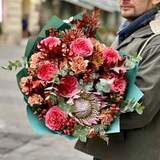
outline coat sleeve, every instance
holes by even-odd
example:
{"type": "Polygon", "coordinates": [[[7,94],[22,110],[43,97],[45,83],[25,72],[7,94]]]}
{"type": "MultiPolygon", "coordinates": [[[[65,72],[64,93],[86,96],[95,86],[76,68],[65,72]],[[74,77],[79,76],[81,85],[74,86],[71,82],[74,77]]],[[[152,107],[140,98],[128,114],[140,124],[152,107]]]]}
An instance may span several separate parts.
{"type": "Polygon", "coordinates": [[[144,50],[142,55],[143,59],[140,64],[136,79],[136,83],[137,85],[141,90],[144,94],[143,98],[142,99],[142,103],[144,104],[145,110],[144,108],[144,112],[142,115],[138,115],[136,112],[123,114],[121,116],[121,129],[123,130],[127,130],[132,129],[141,128],[149,124],[156,115],[160,110],[160,45],[156,45],[144,50]]]}

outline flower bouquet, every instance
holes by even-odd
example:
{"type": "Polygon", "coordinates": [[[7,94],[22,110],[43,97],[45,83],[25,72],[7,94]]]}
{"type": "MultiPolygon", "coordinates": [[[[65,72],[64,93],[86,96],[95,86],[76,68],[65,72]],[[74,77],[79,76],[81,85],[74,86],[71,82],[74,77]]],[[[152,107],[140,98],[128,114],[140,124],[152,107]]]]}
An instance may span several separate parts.
{"type": "Polygon", "coordinates": [[[41,134],[57,134],[65,136],[69,138],[77,138],[86,143],[87,138],[98,136],[108,142],[108,135],[111,133],[115,133],[120,131],[119,118],[121,114],[135,111],[141,115],[143,111],[143,106],[138,102],[143,95],[141,91],[135,86],[135,76],[137,71],[138,61],[139,57],[132,57],[124,55],[100,42],[97,38],[97,30],[99,26],[98,16],[99,12],[95,9],[91,14],[86,12],[77,16],[73,17],[68,20],[63,21],[56,17],[53,17],[46,25],[35,39],[30,39],[28,42],[25,53],[26,62],[25,66],[17,75],[17,79],[20,89],[24,96],[24,99],[27,104],[27,114],[32,128],[37,132],[41,134]]]}

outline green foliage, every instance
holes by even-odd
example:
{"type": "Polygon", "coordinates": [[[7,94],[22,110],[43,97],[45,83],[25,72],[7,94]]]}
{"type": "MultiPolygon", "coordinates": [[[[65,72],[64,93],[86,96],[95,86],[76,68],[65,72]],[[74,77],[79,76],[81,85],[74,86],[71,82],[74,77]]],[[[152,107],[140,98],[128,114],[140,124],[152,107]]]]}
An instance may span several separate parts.
{"type": "Polygon", "coordinates": [[[68,75],[68,71],[69,69],[67,65],[66,64],[63,68],[63,69],[60,70],[58,74],[63,77],[67,75],[68,75]]]}
{"type": "Polygon", "coordinates": [[[93,82],[85,83],[81,78],[79,81],[80,89],[83,90],[88,91],[92,91],[93,89],[93,84],[94,86],[93,82]]]}
{"type": "Polygon", "coordinates": [[[54,77],[53,82],[54,83],[58,85],[60,84],[60,80],[58,74],[54,77]]]}
{"type": "Polygon", "coordinates": [[[91,82],[86,84],[85,83],[84,89],[87,91],[92,91],[93,89],[93,82],[91,82]]]}
{"type": "Polygon", "coordinates": [[[76,125],[74,129],[75,129],[74,136],[80,140],[80,141],[85,142],[87,141],[87,137],[89,129],[90,128],[83,127],[85,126],[76,125]]]}
{"type": "Polygon", "coordinates": [[[127,100],[123,102],[124,103],[120,105],[122,106],[120,107],[123,113],[136,111],[138,114],[142,114],[144,109],[144,107],[142,103],[139,103],[133,100],[127,100]]]}
{"type": "Polygon", "coordinates": [[[139,63],[142,58],[142,57],[136,54],[134,56],[130,56],[129,59],[128,58],[125,64],[125,65],[131,69],[134,68],[137,63],[139,63]]]}
{"type": "Polygon", "coordinates": [[[92,91],[93,89],[93,82],[85,83],[81,78],[79,81],[80,88],[83,89],[81,90],[85,89],[85,91],[92,91]]]}
{"type": "Polygon", "coordinates": [[[144,107],[142,104],[142,103],[136,103],[135,107],[134,107],[136,112],[141,115],[142,113],[143,115],[144,107]]]}
{"type": "Polygon", "coordinates": [[[96,133],[102,132],[106,131],[104,130],[107,129],[107,126],[105,126],[101,124],[97,124],[96,126],[95,124],[95,128],[94,126],[96,133]]]}
{"type": "Polygon", "coordinates": [[[58,103],[57,97],[52,91],[49,96],[48,97],[48,98],[54,106],[55,105],[58,103]]]}
{"type": "Polygon", "coordinates": [[[1,66],[2,69],[10,71],[17,70],[17,69],[22,67],[22,65],[21,61],[17,60],[15,61],[9,61],[8,66],[4,67],[5,66],[1,66]]]}
{"type": "Polygon", "coordinates": [[[72,106],[66,103],[63,98],[59,98],[58,102],[59,100],[59,106],[64,112],[68,113],[72,113],[74,111],[72,106]]]}
{"type": "Polygon", "coordinates": [[[111,86],[113,81],[111,80],[100,79],[100,82],[96,84],[96,89],[100,92],[109,93],[111,89],[111,86]]]}
{"type": "Polygon", "coordinates": [[[107,133],[107,131],[108,127],[104,125],[100,124],[99,124],[95,126],[95,130],[97,134],[98,132],[100,136],[104,141],[106,141],[108,145],[109,139],[107,133]]]}

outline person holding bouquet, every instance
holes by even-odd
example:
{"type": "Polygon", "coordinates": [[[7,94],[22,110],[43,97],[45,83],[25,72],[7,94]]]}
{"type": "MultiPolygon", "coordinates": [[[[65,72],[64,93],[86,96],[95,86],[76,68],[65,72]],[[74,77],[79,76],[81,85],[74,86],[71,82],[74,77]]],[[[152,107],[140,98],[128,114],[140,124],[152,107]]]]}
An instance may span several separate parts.
{"type": "Polygon", "coordinates": [[[91,155],[95,157],[94,160],[160,160],[160,126],[159,128],[160,120],[160,100],[159,96],[160,80],[160,29],[160,17],[158,9],[160,2],[160,0],[120,0],[120,7],[122,16],[128,20],[120,27],[120,30],[116,39],[112,46],[119,51],[132,55],[136,53],[142,56],[142,58],[139,64],[138,72],[136,78],[136,83],[141,90],[145,94],[141,100],[145,107],[144,112],[141,116],[135,113],[130,113],[122,114],[120,118],[121,122],[121,133],[111,135],[109,144],[107,146],[107,143],[98,137],[90,139],[85,143],[78,141],[75,148],[81,151],[91,155]]]}

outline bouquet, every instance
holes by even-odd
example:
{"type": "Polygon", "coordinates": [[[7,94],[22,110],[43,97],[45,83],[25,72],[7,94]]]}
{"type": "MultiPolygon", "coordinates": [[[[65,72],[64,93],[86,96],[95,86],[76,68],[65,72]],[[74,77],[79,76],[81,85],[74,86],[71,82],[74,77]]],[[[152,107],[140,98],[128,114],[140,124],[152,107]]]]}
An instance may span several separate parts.
{"type": "Polygon", "coordinates": [[[57,134],[65,136],[69,138],[77,138],[86,143],[87,138],[92,138],[98,136],[108,142],[108,134],[120,131],[119,124],[119,118],[121,114],[136,111],[138,115],[143,113],[143,105],[138,102],[143,95],[142,93],[135,84],[135,77],[140,57],[136,56],[134,57],[128,56],[113,49],[109,48],[98,40],[97,30],[99,26],[98,15],[100,13],[96,10],[91,13],[85,12],[66,21],[63,21],[54,16],[35,39],[30,39],[27,45],[25,55],[26,62],[24,68],[17,74],[17,78],[20,89],[24,96],[24,99],[27,104],[27,112],[30,124],[35,131],[41,134],[57,134]]]}

